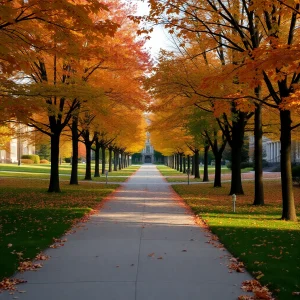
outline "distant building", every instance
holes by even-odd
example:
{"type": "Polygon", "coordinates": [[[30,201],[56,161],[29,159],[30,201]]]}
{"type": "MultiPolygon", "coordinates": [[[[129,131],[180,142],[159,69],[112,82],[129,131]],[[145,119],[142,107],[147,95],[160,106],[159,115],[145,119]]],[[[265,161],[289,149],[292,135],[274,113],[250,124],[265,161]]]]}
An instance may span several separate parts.
{"type": "MultiPolygon", "coordinates": [[[[280,155],[281,145],[280,141],[276,140],[275,141],[265,137],[263,137],[263,159],[268,162],[271,163],[280,163],[280,155]]],[[[292,163],[300,163],[300,141],[292,141],[291,148],[291,157],[292,163]]],[[[254,136],[251,136],[249,140],[249,142],[250,160],[253,161],[254,145],[254,136]]]]}
{"type": "Polygon", "coordinates": [[[4,149],[0,150],[0,161],[3,163],[17,163],[19,159],[20,159],[22,155],[31,154],[35,154],[35,147],[32,143],[28,137],[31,133],[32,129],[29,127],[23,124],[20,125],[15,125],[19,127],[15,130],[16,132],[15,136],[12,137],[11,141],[7,143],[7,144],[4,151],[4,149]]]}
{"type": "Polygon", "coordinates": [[[163,163],[164,161],[164,156],[160,153],[155,151],[152,145],[151,144],[150,138],[150,134],[151,133],[147,132],[145,144],[145,146],[141,153],[136,153],[132,155],[132,163],[163,163]]]}
{"type": "Polygon", "coordinates": [[[152,145],[151,146],[150,138],[150,134],[151,133],[147,132],[147,137],[146,141],[145,146],[141,153],[142,157],[142,163],[153,163],[154,161],[154,149],[152,145]]]}

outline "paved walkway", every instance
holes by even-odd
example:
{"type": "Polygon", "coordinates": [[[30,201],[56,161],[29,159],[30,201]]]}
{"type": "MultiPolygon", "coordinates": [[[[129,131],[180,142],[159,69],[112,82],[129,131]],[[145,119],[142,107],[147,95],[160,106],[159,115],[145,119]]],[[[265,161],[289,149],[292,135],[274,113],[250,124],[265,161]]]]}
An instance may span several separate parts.
{"type": "Polygon", "coordinates": [[[46,250],[46,254],[51,255],[51,259],[44,262],[44,266],[36,272],[26,272],[16,277],[28,280],[27,284],[19,285],[17,289],[27,291],[13,295],[6,293],[0,294],[0,299],[17,299],[28,300],[80,300],[84,299],[89,300],[99,299],[104,300],[210,300],[218,299],[227,300],[237,299],[239,295],[244,294],[240,288],[242,280],[251,279],[247,273],[230,273],[226,265],[230,262],[227,257],[228,253],[207,243],[208,239],[202,229],[194,223],[194,219],[179,202],[175,200],[174,194],[154,165],[144,165],[130,179],[127,184],[123,185],[114,195],[111,200],[107,201],[99,213],[92,216],[90,221],[86,225],[67,237],[68,240],[62,248],[46,250]]]}

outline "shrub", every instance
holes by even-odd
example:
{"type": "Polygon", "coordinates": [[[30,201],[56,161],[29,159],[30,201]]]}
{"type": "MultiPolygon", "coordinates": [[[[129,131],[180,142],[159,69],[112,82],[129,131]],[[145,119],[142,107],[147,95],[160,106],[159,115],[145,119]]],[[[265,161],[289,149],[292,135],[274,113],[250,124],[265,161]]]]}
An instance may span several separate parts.
{"type": "Polygon", "coordinates": [[[33,155],[22,155],[21,159],[27,159],[32,160],[34,164],[38,164],[40,163],[40,159],[39,155],[35,155],[31,154],[33,155]]]}
{"type": "Polygon", "coordinates": [[[66,163],[71,163],[71,157],[68,157],[67,159],[67,157],[64,159],[66,163]]]}
{"type": "Polygon", "coordinates": [[[300,177],[300,166],[294,166],[292,169],[292,177],[300,177]]]}
{"type": "Polygon", "coordinates": [[[33,160],[24,158],[24,160],[22,157],[21,162],[21,164],[34,164],[34,161],[33,160]]]}
{"type": "Polygon", "coordinates": [[[248,168],[253,168],[254,166],[252,162],[242,162],[241,165],[241,169],[248,168]]]}
{"type": "Polygon", "coordinates": [[[297,166],[292,167],[292,174],[293,182],[294,182],[300,185],[300,167],[299,165],[297,166]]]}
{"type": "Polygon", "coordinates": [[[45,159],[41,159],[40,162],[40,164],[49,164],[49,161],[45,159]]]}
{"type": "MultiPolygon", "coordinates": [[[[251,162],[241,162],[241,169],[248,168],[254,168],[254,164],[251,162]]],[[[230,162],[229,161],[226,165],[228,169],[231,169],[232,167],[232,163],[230,162]]]]}

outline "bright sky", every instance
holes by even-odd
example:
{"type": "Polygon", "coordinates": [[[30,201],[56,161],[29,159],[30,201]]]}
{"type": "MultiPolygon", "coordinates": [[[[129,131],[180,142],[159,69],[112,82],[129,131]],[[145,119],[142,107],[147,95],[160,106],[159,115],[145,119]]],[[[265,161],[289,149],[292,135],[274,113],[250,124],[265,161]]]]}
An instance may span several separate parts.
{"type": "MultiPolygon", "coordinates": [[[[167,33],[164,29],[164,28],[160,26],[156,26],[151,34],[151,39],[146,42],[146,46],[149,50],[153,59],[157,58],[160,50],[160,48],[167,49],[172,47],[167,35],[167,33]]],[[[147,1],[137,0],[132,0],[132,2],[137,4],[138,9],[137,10],[137,14],[135,15],[144,15],[148,14],[149,10],[148,6],[147,1]]]]}

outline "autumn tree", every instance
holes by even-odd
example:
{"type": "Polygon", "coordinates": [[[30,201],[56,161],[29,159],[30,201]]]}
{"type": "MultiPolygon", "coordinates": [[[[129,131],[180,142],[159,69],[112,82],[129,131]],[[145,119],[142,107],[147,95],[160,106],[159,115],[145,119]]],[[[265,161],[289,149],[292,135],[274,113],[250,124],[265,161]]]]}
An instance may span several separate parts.
{"type": "MultiPolygon", "coordinates": [[[[291,174],[291,161],[290,157],[291,131],[300,125],[292,122],[294,107],[293,99],[297,93],[297,88],[300,78],[298,71],[298,51],[299,45],[296,34],[298,30],[296,23],[299,12],[299,3],[295,1],[283,1],[271,0],[263,2],[259,1],[245,1],[233,0],[225,3],[220,0],[215,1],[204,0],[202,1],[150,1],[151,9],[148,19],[157,23],[161,21],[173,32],[175,27],[178,33],[185,41],[189,41],[198,35],[207,40],[204,52],[216,50],[225,61],[232,60],[230,64],[224,64],[223,74],[230,76],[237,85],[246,84],[253,90],[252,94],[241,89],[237,95],[238,99],[253,99],[257,109],[256,115],[260,115],[260,104],[272,107],[279,110],[281,122],[281,162],[282,198],[283,204],[282,219],[291,220],[296,220],[291,174]],[[266,98],[260,96],[260,87],[265,87],[269,94],[266,98]],[[228,54],[224,55],[225,47],[228,54]]],[[[261,125],[256,126],[257,150],[259,152],[261,136],[261,125]]],[[[242,127],[246,117],[242,115],[239,117],[242,127]]],[[[262,183],[256,180],[258,186],[262,183]]],[[[238,113],[233,106],[234,113],[238,113]]],[[[259,117],[256,124],[260,124],[259,117]]],[[[243,137],[239,132],[239,138],[243,137]]],[[[255,197],[261,197],[260,193],[255,197]]]]}

